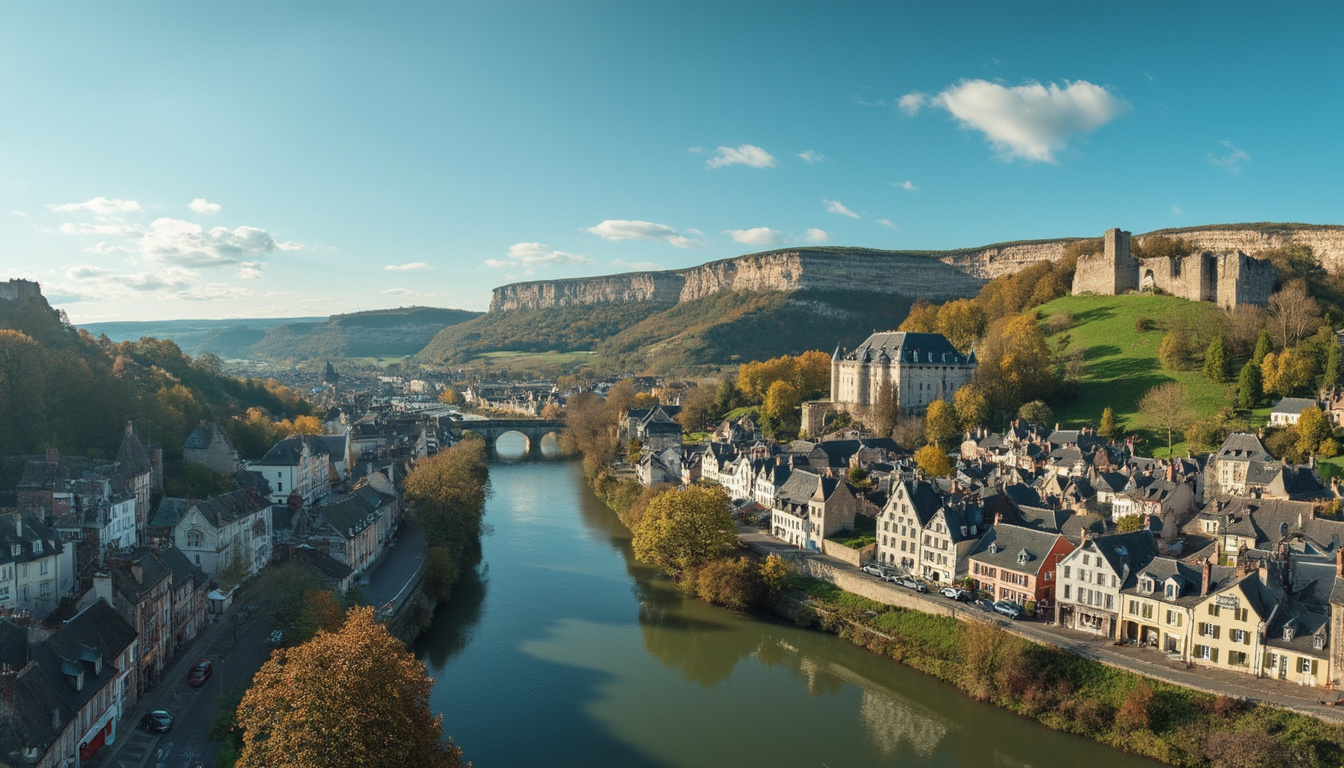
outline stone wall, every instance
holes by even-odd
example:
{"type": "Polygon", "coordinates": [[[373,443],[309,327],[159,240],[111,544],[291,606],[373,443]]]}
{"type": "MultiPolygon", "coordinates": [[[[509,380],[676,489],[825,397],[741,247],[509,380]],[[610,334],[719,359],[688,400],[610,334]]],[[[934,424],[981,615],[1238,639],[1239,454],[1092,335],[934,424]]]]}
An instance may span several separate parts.
{"type": "Polygon", "coordinates": [[[856,568],[860,567],[863,561],[874,559],[876,547],[875,545],[869,545],[859,550],[828,540],[823,540],[823,553],[826,555],[846,563],[856,568]]]}
{"type": "Polygon", "coordinates": [[[1230,309],[1239,304],[1256,304],[1262,306],[1266,306],[1277,281],[1277,272],[1268,261],[1248,257],[1242,253],[1228,253],[1217,256],[1219,261],[1217,295],[1218,304],[1225,309],[1230,309]]]}
{"type": "Polygon", "coordinates": [[[24,301],[41,296],[40,285],[36,282],[20,279],[12,279],[0,284],[0,300],[19,301],[24,301]]]}

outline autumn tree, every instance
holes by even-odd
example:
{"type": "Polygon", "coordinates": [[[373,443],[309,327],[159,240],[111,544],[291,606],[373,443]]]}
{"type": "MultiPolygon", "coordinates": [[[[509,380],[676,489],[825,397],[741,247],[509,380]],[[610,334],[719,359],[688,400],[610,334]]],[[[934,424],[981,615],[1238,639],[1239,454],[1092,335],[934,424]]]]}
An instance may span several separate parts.
{"type": "Polygon", "coordinates": [[[1128,533],[1138,531],[1144,529],[1144,516],[1137,514],[1131,514],[1120,517],[1117,523],[1116,533],[1128,533]]]}
{"type": "Polygon", "coordinates": [[[968,383],[957,389],[952,400],[960,424],[963,430],[969,430],[983,425],[988,421],[990,413],[989,402],[981,391],[976,385],[968,383]]]}
{"type": "Polygon", "coordinates": [[[1318,453],[1322,443],[1333,438],[1333,429],[1327,416],[1318,407],[1309,407],[1302,411],[1295,426],[1298,437],[1297,446],[1298,455],[1307,456],[1318,453]]]}
{"type": "Polygon", "coordinates": [[[987,334],[975,376],[975,384],[984,392],[995,412],[1012,414],[1024,402],[1048,396],[1057,386],[1055,365],[1043,335],[1034,317],[1028,314],[1022,314],[996,323],[987,334]]]}
{"type": "Polygon", "coordinates": [[[1304,280],[1299,279],[1290,281],[1281,289],[1272,295],[1269,300],[1269,311],[1274,320],[1280,345],[1285,348],[1293,346],[1301,339],[1313,332],[1320,321],[1320,313],[1319,304],[1309,294],[1304,280]]]}
{"type": "Polygon", "coordinates": [[[632,544],[636,556],[641,560],[677,572],[698,567],[728,554],[737,546],[737,527],[731,515],[728,496],[721,488],[701,485],[694,485],[682,490],[670,491],[659,495],[650,502],[635,532],[632,544]]]}
{"type": "Polygon", "coordinates": [[[766,595],[772,598],[780,592],[787,583],[790,570],[784,559],[777,554],[772,553],[760,564],[760,576],[766,595]]]}
{"type": "Polygon", "coordinates": [[[948,339],[955,348],[964,353],[969,351],[976,341],[983,337],[987,324],[987,316],[983,309],[971,299],[959,299],[944,304],[938,309],[935,329],[948,339]]]}
{"type": "Polygon", "coordinates": [[[1045,425],[1049,423],[1053,416],[1053,411],[1043,400],[1034,400],[1022,405],[1018,411],[1018,417],[1023,420],[1032,424],[1045,425]]]}
{"type": "Polygon", "coordinates": [[[869,414],[870,427],[878,437],[890,437],[899,419],[900,413],[895,387],[890,379],[883,377],[879,382],[874,395],[874,401],[869,414]]]}
{"type": "Polygon", "coordinates": [[[1188,397],[1182,385],[1178,382],[1167,382],[1151,388],[1143,395],[1138,404],[1139,409],[1154,425],[1167,434],[1168,448],[1168,457],[1170,457],[1173,444],[1173,435],[1191,420],[1191,409],[1188,397]]]}
{"type": "Polygon", "coordinates": [[[320,632],[310,641],[292,648],[277,650],[255,675],[237,710],[243,745],[238,768],[381,768],[394,765],[451,768],[461,765],[461,750],[443,738],[442,717],[431,714],[429,696],[432,682],[422,664],[375,619],[372,607],[353,608],[337,632],[320,632]]]}
{"type": "Polygon", "coordinates": [[[485,501],[489,494],[489,475],[484,442],[480,440],[465,440],[432,456],[420,460],[406,477],[404,483],[404,494],[424,530],[431,546],[449,545],[455,546],[480,535],[485,501]]]}
{"type": "Polygon", "coordinates": [[[945,400],[939,399],[932,402],[928,407],[925,418],[925,434],[928,442],[943,451],[949,451],[958,441],[958,437],[962,434],[956,412],[952,405],[945,400]]]}
{"type": "Polygon", "coordinates": [[[1178,237],[1172,237],[1161,235],[1151,235],[1143,238],[1134,238],[1131,242],[1131,255],[1135,258],[1148,258],[1159,257],[1178,258],[1191,254],[1194,250],[1193,245],[1188,241],[1178,237]]]}
{"type": "Polygon", "coordinates": [[[686,432],[696,432],[711,428],[716,420],[721,414],[715,412],[716,391],[715,387],[707,386],[690,387],[681,398],[681,409],[675,418],[686,432]]]}
{"type": "Polygon", "coordinates": [[[452,387],[445,387],[439,396],[440,402],[449,405],[461,405],[464,401],[463,397],[458,390],[452,387]]]}
{"type": "Polygon", "coordinates": [[[1230,377],[1230,362],[1226,339],[1222,334],[1217,334],[1210,343],[1205,353],[1203,372],[1208,380],[1215,383],[1220,383],[1228,381],[1230,377]]]}
{"type": "Polygon", "coordinates": [[[1266,393],[1273,393],[1283,396],[1289,396],[1309,385],[1313,377],[1313,361],[1294,346],[1280,352],[1267,354],[1261,364],[1261,371],[1263,388],[1266,393]]]}
{"type": "Polygon", "coordinates": [[[947,454],[935,445],[926,445],[915,452],[914,459],[919,469],[929,476],[940,477],[950,476],[953,472],[954,468],[947,454]]]}
{"type": "Polygon", "coordinates": [[[784,422],[792,418],[801,401],[797,388],[790,382],[786,380],[777,380],[770,385],[763,402],[763,411],[772,418],[779,422],[784,422]]]}
{"type": "Polygon", "coordinates": [[[915,302],[905,319],[898,328],[898,331],[924,333],[931,333],[938,332],[938,324],[939,306],[920,299],[915,302]]]}
{"type": "Polygon", "coordinates": [[[1108,406],[1104,408],[1100,421],[1098,432],[1100,436],[1109,440],[1115,439],[1119,433],[1116,417],[1112,407],[1108,406]]]}
{"type": "Polygon", "coordinates": [[[1169,370],[1176,371],[1192,370],[1196,367],[1195,362],[1196,350],[1192,337],[1184,330],[1172,330],[1165,335],[1160,343],[1158,353],[1161,366],[1169,370]]]}
{"type": "Polygon", "coordinates": [[[590,392],[584,392],[568,398],[563,414],[565,427],[560,436],[562,448],[569,453],[577,452],[582,454],[585,472],[593,476],[614,454],[617,442],[615,422],[609,418],[606,405],[601,397],[590,392]]]}

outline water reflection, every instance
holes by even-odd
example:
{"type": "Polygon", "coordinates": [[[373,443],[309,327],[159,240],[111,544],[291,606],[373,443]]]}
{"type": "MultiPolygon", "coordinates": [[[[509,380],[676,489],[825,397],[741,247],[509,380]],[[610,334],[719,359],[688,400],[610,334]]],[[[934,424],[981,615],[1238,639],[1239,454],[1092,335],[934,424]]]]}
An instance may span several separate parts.
{"type": "MultiPolygon", "coordinates": [[[[495,446],[497,459],[507,463],[514,463],[527,460],[529,438],[518,432],[507,432],[497,438],[495,446]]],[[[560,458],[558,439],[554,433],[549,433],[541,438],[540,445],[541,456],[545,459],[555,459],[560,458]]]]}

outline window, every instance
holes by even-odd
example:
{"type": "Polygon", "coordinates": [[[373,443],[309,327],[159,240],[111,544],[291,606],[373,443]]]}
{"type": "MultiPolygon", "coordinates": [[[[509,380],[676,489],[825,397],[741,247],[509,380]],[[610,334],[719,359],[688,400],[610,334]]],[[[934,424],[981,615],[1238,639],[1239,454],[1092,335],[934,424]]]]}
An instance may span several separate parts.
{"type": "Polygon", "coordinates": [[[1242,644],[1249,644],[1249,633],[1244,630],[1238,629],[1234,629],[1231,633],[1231,638],[1234,642],[1242,644]]]}
{"type": "Polygon", "coordinates": [[[1066,599],[1071,599],[1071,593],[1070,595],[1071,589],[1069,584],[1064,585],[1064,590],[1063,597],[1066,599]]]}
{"type": "Polygon", "coordinates": [[[1219,607],[1213,603],[1208,604],[1208,615],[1215,617],[1219,616],[1219,607]]]}
{"type": "Polygon", "coordinates": [[[1306,657],[1301,657],[1299,660],[1299,672],[1304,674],[1311,673],[1312,660],[1306,657]]]}
{"type": "Polygon", "coordinates": [[[1065,565],[1063,571],[1064,571],[1063,576],[1066,579],[1070,578],[1071,566],[1065,565]]]}
{"type": "Polygon", "coordinates": [[[49,565],[49,561],[45,559],[39,562],[39,575],[45,575],[48,573],[49,565]]]}
{"type": "Polygon", "coordinates": [[[1229,665],[1240,666],[1248,666],[1248,657],[1246,653],[1238,651],[1233,651],[1229,653],[1228,660],[1229,665]]]}
{"type": "Polygon", "coordinates": [[[1194,645],[1194,655],[1198,658],[1209,660],[1211,657],[1211,649],[1209,646],[1201,645],[1194,645]]]}
{"type": "Polygon", "coordinates": [[[1114,606],[1114,599],[1113,595],[1107,594],[1105,597],[1105,607],[1109,610],[1113,610],[1114,606]]]}
{"type": "Polygon", "coordinates": [[[1177,587],[1173,584],[1166,585],[1165,594],[1166,598],[1171,599],[1175,599],[1177,596],[1177,587]]]}

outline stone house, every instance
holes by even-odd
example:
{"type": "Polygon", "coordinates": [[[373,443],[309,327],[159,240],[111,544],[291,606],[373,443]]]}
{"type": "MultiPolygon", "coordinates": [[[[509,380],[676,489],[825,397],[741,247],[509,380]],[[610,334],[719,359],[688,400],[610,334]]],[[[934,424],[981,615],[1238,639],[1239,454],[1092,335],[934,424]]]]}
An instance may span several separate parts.
{"type": "Polygon", "coordinates": [[[1206,499],[1221,494],[1241,496],[1249,495],[1247,491],[1247,477],[1254,464],[1270,463],[1274,461],[1257,436],[1249,433],[1232,433],[1209,459],[1206,474],[1205,487],[1206,499]]]}
{"type": "Polygon", "coordinates": [[[323,505],[313,510],[313,520],[305,541],[346,565],[356,574],[363,572],[371,565],[381,550],[381,543],[378,536],[378,513],[359,497],[353,495],[336,502],[323,505]]]}
{"type": "Polygon", "coordinates": [[[944,497],[940,506],[923,527],[919,544],[918,563],[918,575],[933,582],[950,583],[965,575],[968,567],[967,556],[975,547],[985,530],[983,510],[978,504],[968,503],[964,498],[944,497]]]}
{"type": "Polygon", "coordinates": [[[191,643],[207,624],[208,596],[212,583],[208,576],[179,550],[169,546],[156,552],[158,559],[171,573],[170,593],[172,618],[171,625],[171,644],[176,651],[191,643]]]}
{"type": "Polygon", "coordinates": [[[843,479],[822,476],[802,470],[795,470],[777,493],[772,510],[772,534],[803,549],[822,552],[824,540],[844,530],[853,530],[855,516],[864,502],[843,479]]]}
{"type": "Polygon", "coordinates": [[[125,559],[113,564],[111,570],[94,575],[92,588],[82,601],[88,605],[101,599],[111,605],[135,630],[138,636],[138,652],[131,681],[137,696],[158,683],[172,651],[172,573],[148,548],[140,548],[125,559]]]}
{"type": "Polygon", "coordinates": [[[990,593],[992,600],[1008,600],[1022,605],[1034,601],[1041,610],[1054,603],[1057,563],[1075,548],[1062,534],[1003,523],[998,523],[989,529],[967,556],[969,574],[978,591],[990,593]]]}
{"type": "Polygon", "coordinates": [[[682,454],[679,448],[669,448],[657,454],[647,450],[641,452],[636,469],[637,478],[641,485],[648,487],[661,484],[680,484],[682,476],[682,454]]]}
{"type": "Polygon", "coordinates": [[[330,456],[325,447],[312,435],[293,435],[276,443],[260,460],[253,462],[250,468],[261,472],[271,487],[271,502],[277,504],[287,503],[291,494],[297,494],[303,504],[312,505],[327,497],[330,493],[332,473],[330,456]]]}
{"type": "Polygon", "coordinates": [[[896,567],[910,573],[917,573],[920,554],[920,543],[923,532],[941,506],[942,500],[931,484],[923,480],[897,481],[885,507],[878,515],[877,546],[878,561],[885,565],[896,567]]]}
{"type": "Polygon", "coordinates": [[[1121,590],[1122,605],[1120,639],[1140,646],[1158,648],[1169,656],[1184,660],[1189,656],[1195,607],[1219,584],[1225,583],[1235,575],[1233,568],[1213,565],[1208,561],[1193,564],[1160,555],[1139,571],[1133,585],[1121,590]]]}
{"type": "Polygon", "coordinates": [[[1264,645],[1265,636],[1280,598],[1267,587],[1257,570],[1234,579],[1205,597],[1194,606],[1189,661],[1199,665],[1260,675],[1262,661],[1269,662],[1264,645]]]}
{"type": "Polygon", "coordinates": [[[224,573],[238,563],[243,575],[255,574],[269,562],[272,552],[272,504],[246,490],[235,490],[208,500],[194,502],[181,499],[167,498],[162,501],[154,520],[155,526],[171,528],[173,544],[212,579],[225,583],[224,573]]]}
{"type": "Polygon", "coordinates": [[[1144,526],[1159,532],[1159,536],[1165,540],[1173,540],[1176,536],[1178,526],[1186,521],[1194,511],[1196,498],[1193,489],[1189,484],[1164,478],[1139,477],[1133,477],[1127,489],[1113,498],[1111,520],[1117,524],[1122,517],[1137,515],[1149,518],[1144,526]]]}
{"type": "MultiPolygon", "coordinates": [[[[890,331],[873,333],[854,350],[846,352],[837,347],[832,358],[830,407],[835,410],[848,412],[861,416],[875,403],[878,390],[883,382],[891,383],[898,404],[904,411],[924,411],[933,400],[942,399],[950,402],[958,389],[970,381],[978,364],[974,350],[963,355],[941,334],[890,331]]],[[[807,432],[821,434],[819,423],[816,430],[805,424],[807,432]]]]}
{"type": "Polygon", "coordinates": [[[27,611],[36,619],[44,618],[57,606],[61,598],[75,587],[74,546],[60,540],[53,530],[33,515],[9,512],[0,515],[0,608],[6,612],[27,611]]]}
{"type": "Polygon", "coordinates": [[[1055,622],[1070,628],[1116,639],[1122,600],[1121,591],[1133,585],[1138,571],[1146,567],[1157,554],[1155,540],[1150,531],[1143,530],[1131,533],[1091,536],[1084,539],[1080,546],[1063,558],[1059,565],[1059,582],[1056,589],[1055,622]]]}
{"type": "Polygon", "coordinates": [[[115,742],[122,719],[134,702],[134,687],[130,682],[135,656],[136,637],[134,629],[103,600],[82,610],[41,643],[18,648],[6,648],[6,655],[22,658],[5,658],[0,683],[6,705],[0,713],[0,759],[4,764],[57,768],[87,764],[105,744],[115,742]]]}
{"type": "Polygon", "coordinates": [[[217,474],[232,475],[240,469],[239,457],[227,435],[215,422],[209,422],[198,426],[188,437],[182,448],[183,461],[187,464],[201,464],[217,474]]]}

